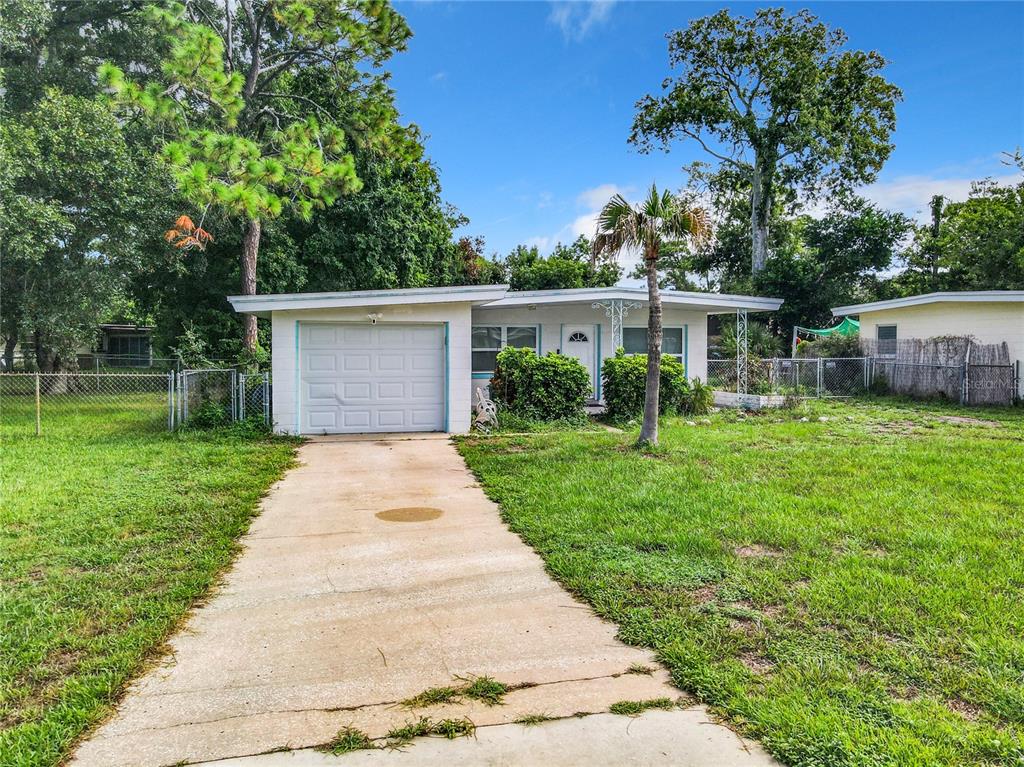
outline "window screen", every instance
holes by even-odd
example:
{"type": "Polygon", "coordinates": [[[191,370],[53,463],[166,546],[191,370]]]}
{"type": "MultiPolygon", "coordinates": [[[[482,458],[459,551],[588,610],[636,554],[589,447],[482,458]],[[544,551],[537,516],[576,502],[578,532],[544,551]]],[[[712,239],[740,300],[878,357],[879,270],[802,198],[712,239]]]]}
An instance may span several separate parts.
{"type": "MultiPolygon", "coordinates": [[[[663,329],[662,354],[672,356],[683,362],[685,354],[684,342],[685,338],[684,327],[668,327],[663,329]]],[[[623,346],[626,354],[647,354],[647,332],[646,328],[631,327],[633,328],[623,328],[623,346]]]]}
{"type": "Polygon", "coordinates": [[[876,327],[876,335],[878,350],[878,354],[882,356],[895,356],[897,349],[897,325],[880,325],[876,327]]]}
{"type": "Polygon", "coordinates": [[[473,326],[472,331],[472,371],[488,373],[493,372],[498,351],[506,346],[510,346],[518,348],[531,348],[537,351],[538,331],[536,326],[473,326]]]}

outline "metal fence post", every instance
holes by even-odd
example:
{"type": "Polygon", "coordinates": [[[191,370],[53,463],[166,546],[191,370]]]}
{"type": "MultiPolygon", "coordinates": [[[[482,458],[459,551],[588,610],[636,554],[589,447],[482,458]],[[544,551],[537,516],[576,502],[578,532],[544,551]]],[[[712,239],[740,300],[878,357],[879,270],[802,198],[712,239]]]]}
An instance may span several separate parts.
{"type": "Polygon", "coordinates": [[[36,436],[40,436],[41,432],[41,418],[40,381],[40,377],[38,372],[35,373],[35,412],[36,417],[35,430],[36,436]]]}
{"type": "Polygon", "coordinates": [[[816,396],[820,399],[822,395],[823,379],[823,372],[822,359],[820,356],[817,360],[816,383],[816,396]]]}
{"type": "Polygon", "coordinates": [[[175,427],[175,376],[173,372],[167,374],[168,384],[168,431],[174,431],[175,427]]]}
{"type": "Polygon", "coordinates": [[[232,420],[239,420],[238,415],[238,382],[240,377],[237,370],[233,369],[231,371],[231,412],[232,420]]]}
{"type": "Polygon", "coordinates": [[[269,372],[264,372],[262,384],[263,392],[263,405],[264,423],[269,426],[270,424],[270,376],[269,372]]]}
{"type": "Polygon", "coordinates": [[[238,376],[238,383],[237,387],[238,393],[238,420],[243,421],[245,420],[245,415],[246,397],[247,393],[246,389],[247,375],[243,373],[238,376]]]}

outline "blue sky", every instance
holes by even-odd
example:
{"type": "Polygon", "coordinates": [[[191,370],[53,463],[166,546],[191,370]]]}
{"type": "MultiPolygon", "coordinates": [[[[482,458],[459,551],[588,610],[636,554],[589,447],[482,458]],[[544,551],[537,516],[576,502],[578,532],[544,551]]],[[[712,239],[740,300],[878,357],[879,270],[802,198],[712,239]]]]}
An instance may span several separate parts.
{"type": "MultiPolygon", "coordinates": [[[[389,64],[403,119],[419,124],[427,136],[427,152],[439,168],[445,197],[471,219],[464,232],[485,236],[488,251],[506,252],[519,243],[537,244],[543,249],[592,231],[594,212],[615,191],[635,197],[651,182],[677,189],[687,183],[680,166],[703,156],[699,149],[679,145],[669,154],[641,155],[626,142],[638,97],[659,91],[661,80],[670,74],[665,34],[723,6],[703,3],[573,2],[397,2],[415,34],[408,49],[389,64]]],[[[804,5],[829,24],[846,30],[852,47],[878,50],[891,62],[886,76],[904,90],[894,141],[896,148],[878,180],[864,194],[886,207],[920,215],[932,193],[963,199],[973,178],[1012,176],[1012,170],[999,162],[999,154],[1024,143],[1024,3],[902,3],[836,2],[804,5]]],[[[751,14],[757,4],[730,4],[734,13],[751,14]]]]}

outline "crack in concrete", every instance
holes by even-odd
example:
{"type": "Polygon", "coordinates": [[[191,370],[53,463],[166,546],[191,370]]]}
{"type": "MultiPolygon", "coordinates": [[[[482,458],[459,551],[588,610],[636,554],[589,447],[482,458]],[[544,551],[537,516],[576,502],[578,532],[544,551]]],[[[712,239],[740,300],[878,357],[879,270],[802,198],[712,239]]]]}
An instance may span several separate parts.
{"type": "MultiPolygon", "coordinates": [[[[325,747],[327,743],[322,743],[309,746],[303,746],[295,749],[278,747],[256,752],[241,754],[210,761],[193,762],[185,760],[160,767],[201,767],[205,765],[214,765],[231,760],[248,758],[291,751],[308,750],[313,750],[325,747]]],[[[562,716],[553,716],[547,719],[543,723],[573,719],[578,719],[606,712],[599,712],[582,711],[562,716]]],[[[518,724],[514,722],[496,722],[487,724],[474,725],[474,730],[498,727],[508,727],[518,724]]],[[[387,742],[388,738],[385,736],[371,739],[371,741],[387,742]]],[[[422,738],[431,736],[419,736],[413,740],[413,743],[422,738]]]]}
{"type": "MultiPolygon", "coordinates": [[[[347,712],[379,707],[393,707],[399,705],[404,699],[334,707],[320,707],[293,709],[285,709],[239,714],[207,720],[190,721],[172,725],[140,728],[109,736],[97,735],[95,740],[115,740],[124,736],[144,732],[173,730],[178,728],[213,724],[252,717],[288,714],[347,712]]],[[[508,694],[513,694],[519,690],[530,689],[558,684],[566,684],[619,678],[630,674],[626,671],[597,676],[576,678],[533,683],[525,683],[513,687],[508,694]]]]}

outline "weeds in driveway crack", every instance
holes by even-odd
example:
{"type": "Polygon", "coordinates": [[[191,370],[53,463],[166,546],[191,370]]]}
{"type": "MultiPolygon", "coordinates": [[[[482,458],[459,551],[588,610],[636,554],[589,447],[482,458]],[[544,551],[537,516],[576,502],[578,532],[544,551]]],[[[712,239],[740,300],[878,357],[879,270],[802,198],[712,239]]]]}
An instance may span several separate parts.
{"type": "Polygon", "coordinates": [[[395,749],[408,745],[414,738],[432,736],[454,739],[458,737],[466,737],[474,734],[476,727],[469,719],[465,718],[434,721],[428,717],[421,717],[417,722],[409,722],[400,727],[393,728],[386,735],[387,747],[395,749]]]}
{"type": "Polygon", "coordinates": [[[317,750],[335,755],[339,755],[358,750],[373,749],[378,748],[365,732],[351,727],[345,727],[338,732],[334,739],[317,750]]]}
{"type": "Polygon", "coordinates": [[[658,698],[639,701],[621,701],[614,704],[609,708],[610,713],[621,715],[633,716],[637,716],[650,709],[672,710],[676,707],[677,703],[668,697],[658,698]]]}
{"type": "Polygon", "coordinates": [[[490,706],[500,705],[504,703],[503,697],[512,690],[532,686],[528,684],[510,686],[487,676],[476,676],[460,677],[455,678],[463,684],[455,686],[432,687],[402,701],[401,705],[410,708],[421,708],[459,702],[464,698],[475,700],[490,706]]]}
{"type": "Polygon", "coordinates": [[[535,714],[529,714],[521,716],[513,721],[513,723],[525,726],[533,726],[541,724],[541,723],[554,720],[556,718],[539,712],[535,714]]]}

